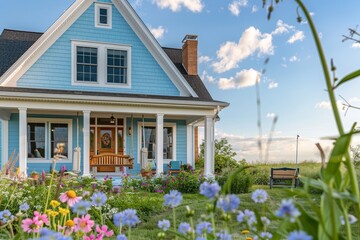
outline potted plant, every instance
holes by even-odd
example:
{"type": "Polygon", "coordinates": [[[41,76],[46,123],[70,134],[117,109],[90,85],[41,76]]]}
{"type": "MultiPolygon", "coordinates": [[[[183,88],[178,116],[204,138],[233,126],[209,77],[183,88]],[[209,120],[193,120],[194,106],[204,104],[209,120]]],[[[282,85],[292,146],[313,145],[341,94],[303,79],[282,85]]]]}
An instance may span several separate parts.
{"type": "Polygon", "coordinates": [[[38,180],[39,178],[39,173],[34,170],[34,171],[31,172],[31,178],[35,179],[33,180],[38,180]]]}
{"type": "Polygon", "coordinates": [[[151,167],[151,163],[149,162],[148,162],[145,167],[145,168],[142,169],[141,172],[142,177],[147,177],[147,178],[151,177],[151,169],[152,171],[151,167]]]}

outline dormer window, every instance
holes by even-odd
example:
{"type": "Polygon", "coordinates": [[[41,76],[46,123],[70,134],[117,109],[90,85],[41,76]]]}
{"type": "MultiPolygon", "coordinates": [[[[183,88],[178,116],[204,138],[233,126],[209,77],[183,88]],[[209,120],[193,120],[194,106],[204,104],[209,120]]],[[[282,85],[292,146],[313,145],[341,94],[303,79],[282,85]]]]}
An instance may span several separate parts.
{"type": "Polygon", "coordinates": [[[99,3],[95,3],[95,27],[102,28],[112,28],[112,6],[109,4],[99,3]]]}

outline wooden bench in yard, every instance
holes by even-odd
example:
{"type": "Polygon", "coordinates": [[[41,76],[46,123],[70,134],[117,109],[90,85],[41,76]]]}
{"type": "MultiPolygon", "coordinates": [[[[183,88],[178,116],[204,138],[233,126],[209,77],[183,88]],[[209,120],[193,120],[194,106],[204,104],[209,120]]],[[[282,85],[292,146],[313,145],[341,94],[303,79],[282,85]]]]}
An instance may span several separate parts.
{"type": "Polygon", "coordinates": [[[270,189],[272,189],[274,185],[280,185],[293,187],[293,183],[295,188],[298,187],[299,183],[298,175],[299,173],[299,168],[288,168],[284,167],[286,168],[271,168],[270,185],[270,189]]]}
{"type": "Polygon", "coordinates": [[[129,169],[133,169],[133,160],[135,160],[128,155],[126,155],[111,153],[103,153],[101,154],[92,156],[90,160],[90,167],[93,168],[95,173],[97,171],[97,167],[107,166],[118,167],[128,167],[129,169]]]}

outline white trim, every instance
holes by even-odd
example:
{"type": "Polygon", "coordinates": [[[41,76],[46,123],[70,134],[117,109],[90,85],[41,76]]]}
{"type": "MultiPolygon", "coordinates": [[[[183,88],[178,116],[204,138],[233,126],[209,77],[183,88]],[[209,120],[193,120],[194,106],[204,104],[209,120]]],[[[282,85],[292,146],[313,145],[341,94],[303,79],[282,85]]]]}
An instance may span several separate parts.
{"type": "MultiPolygon", "coordinates": [[[[163,146],[164,140],[163,132],[164,126],[164,114],[157,114],[156,117],[156,140],[155,140],[157,144],[156,145],[156,150],[155,156],[157,168],[156,171],[156,175],[159,176],[164,172],[163,167],[164,160],[163,155],[164,144],[163,146]]],[[[173,147],[174,150],[174,144],[172,147],[173,147]]],[[[174,132],[173,132],[173,136],[174,136],[174,132]]],[[[172,129],[173,131],[174,131],[174,129],[172,129]]]]}
{"type": "MultiPolygon", "coordinates": [[[[176,123],[168,122],[164,122],[163,125],[164,129],[165,127],[169,127],[173,128],[173,158],[171,159],[163,159],[163,163],[169,163],[171,160],[176,161],[177,153],[177,140],[176,123]]],[[[140,163],[141,153],[142,139],[141,134],[142,134],[141,129],[142,125],[142,121],[138,121],[137,125],[138,143],[138,150],[137,152],[138,156],[137,163],[140,163]]],[[[156,122],[145,122],[144,125],[146,127],[155,127],[156,129],[156,122]]],[[[155,160],[153,159],[147,159],[150,160],[155,160]]]]}
{"type": "Polygon", "coordinates": [[[108,43],[100,42],[86,41],[76,40],[72,40],[71,45],[72,79],[72,85],[83,86],[99,87],[118,88],[131,88],[131,84],[132,68],[131,66],[132,62],[131,57],[132,53],[130,45],[125,45],[108,43]],[[97,49],[97,82],[77,81],[77,64],[76,57],[77,53],[76,48],[79,47],[89,47],[97,49]],[[119,50],[127,52],[127,83],[107,83],[107,50],[119,50]]]}
{"type": "Polygon", "coordinates": [[[100,28],[104,28],[111,29],[112,27],[112,5],[107,3],[100,3],[96,2],[95,5],[94,9],[95,13],[95,17],[94,22],[95,20],[95,27],[100,28]],[[107,19],[108,23],[106,24],[104,24],[100,23],[100,9],[107,9],[107,19]]]}
{"type": "Polygon", "coordinates": [[[8,137],[9,133],[8,120],[0,120],[1,121],[2,121],[1,127],[2,139],[2,146],[1,166],[5,166],[5,163],[9,160],[8,151],[8,137]]]}
{"type": "Polygon", "coordinates": [[[91,112],[87,110],[84,110],[83,113],[83,176],[86,177],[90,176],[90,143],[89,145],[90,139],[90,117],[91,112]]]}
{"type": "Polygon", "coordinates": [[[73,137],[73,125],[72,127],[73,120],[71,119],[46,118],[29,117],[27,121],[29,123],[44,123],[45,125],[45,150],[46,150],[44,158],[31,158],[27,157],[28,164],[29,163],[51,163],[49,162],[53,160],[53,158],[51,158],[51,142],[50,144],[51,139],[48,137],[50,133],[51,129],[51,124],[61,123],[65,123],[68,124],[68,155],[67,159],[63,160],[61,160],[61,163],[72,163],[72,157],[73,145],[72,141],[73,137]]]}
{"type": "Polygon", "coordinates": [[[25,177],[27,177],[27,108],[18,108],[19,112],[19,166],[20,174],[25,177]]]}
{"type": "Polygon", "coordinates": [[[212,178],[214,175],[214,123],[213,116],[206,116],[205,119],[205,129],[204,141],[205,139],[204,148],[204,175],[209,178],[212,178]]]}
{"type": "MultiPolygon", "coordinates": [[[[194,162],[193,155],[194,148],[193,144],[194,134],[193,125],[189,124],[187,126],[186,124],[187,130],[187,161],[185,161],[191,165],[192,166],[194,166],[193,160],[194,162]]],[[[183,164],[185,164],[184,162],[183,164]]]]}

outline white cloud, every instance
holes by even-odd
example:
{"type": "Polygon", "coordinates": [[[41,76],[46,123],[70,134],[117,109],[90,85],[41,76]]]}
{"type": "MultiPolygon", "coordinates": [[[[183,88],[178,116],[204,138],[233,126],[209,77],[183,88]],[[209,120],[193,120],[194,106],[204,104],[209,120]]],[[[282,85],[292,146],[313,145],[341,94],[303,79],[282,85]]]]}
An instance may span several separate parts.
{"type": "Polygon", "coordinates": [[[162,9],[167,8],[171,9],[174,12],[180,11],[182,7],[183,6],[189,9],[190,11],[195,12],[200,12],[203,10],[204,6],[204,5],[202,2],[202,0],[153,0],[153,2],[157,4],[157,6],[161,8],[162,9]]]}
{"type": "Polygon", "coordinates": [[[258,11],[258,7],[255,5],[253,5],[252,8],[251,12],[254,13],[258,11]]]}
{"type": "Polygon", "coordinates": [[[274,48],[272,42],[272,35],[267,33],[262,34],[259,29],[257,29],[254,27],[250,27],[244,31],[238,43],[234,42],[227,42],[223,44],[217,52],[218,61],[212,65],[215,72],[220,73],[230,70],[234,68],[238,67],[238,63],[244,59],[257,52],[261,54],[273,54],[274,48]]]}
{"type": "Polygon", "coordinates": [[[165,31],[166,30],[162,27],[164,26],[160,26],[156,28],[152,28],[150,25],[149,28],[151,32],[157,40],[158,39],[162,39],[164,35],[165,31]]]}
{"type": "Polygon", "coordinates": [[[311,15],[309,16],[314,16],[316,14],[313,12],[308,13],[311,15]]]}
{"type": "Polygon", "coordinates": [[[199,64],[206,63],[210,62],[212,59],[208,56],[200,56],[198,59],[199,64]]]}
{"type": "Polygon", "coordinates": [[[357,43],[353,43],[351,47],[354,48],[360,48],[360,43],[356,42],[357,43]]]}
{"type": "Polygon", "coordinates": [[[359,103],[360,103],[360,98],[356,97],[352,98],[348,101],[352,104],[359,103]]]}
{"type": "Polygon", "coordinates": [[[277,26],[275,30],[271,33],[274,35],[286,33],[290,32],[288,31],[290,30],[294,30],[295,28],[294,26],[290,25],[289,25],[285,23],[281,20],[278,20],[277,22],[277,26]]]}
{"type": "Polygon", "coordinates": [[[246,6],[247,6],[248,0],[237,0],[233,1],[233,2],[229,4],[228,8],[231,13],[236,16],[238,16],[240,13],[240,8],[246,6]]]}
{"type": "Polygon", "coordinates": [[[276,114],[271,112],[267,113],[266,117],[268,118],[272,118],[276,117],[276,114]]]}
{"type": "Polygon", "coordinates": [[[298,31],[294,34],[293,34],[287,42],[291,44],[292,44],[297,41],[302,41],[305,37],[304,33],[302,31],[298,31]]]}
{"type": "Polygon", "coordinates": [[[220,78],[218,83],[218,87],[223,90],[232,89],[243,88],[252,86],[256,84],[258,78],[259,79],[261,75],[261,73],[251,68],[252,69],[246,69],[241,71],[237,73],[235,77],[225,78],[220,78]]]}
{"type": "Polygon", "coordinates": [[[213,76],[209,75],[207,71],[204,70],[201,75],[200,77],[203,81],[207,81],[211,83],[215,83],[215,78],[213,76]]]}
{"type": "Polygon", "coordinates": [[[321,40],[323,36],[323,33],[321,32],[319,32],[318,35],[321,40]]]}
{"type": "Polygon", "coordinates": [[[138,7],[142,6],[143,2],[143,0],[134,0],[133,3],[135,7],[138,7]]]}
{"type": "Polygon", "coordinates": [[[291,56],[289,59],[290,63],[291,62],[299,61],[300,60],[296,57],[298,56],[293,55],[295,56],[291,56]]]}
{"type": "Polygon", "coordinates": [[[268,86],[269,89],[273,89],[278,87],[278,83],[272,81],[272,82],[269,83],[268,86]]]}
{"type": "MultiPolygon", "coordinates": [[[[320,109],[330,110],[332,109],[331,107],[331,103],[328,101],[322,101],[318,103],[315,106],[315,108],[320,109]]],[[[338,100],[336,104],[339,110],[344,110],[343,107],[343,102],[339,100],[338,100]]]]}

